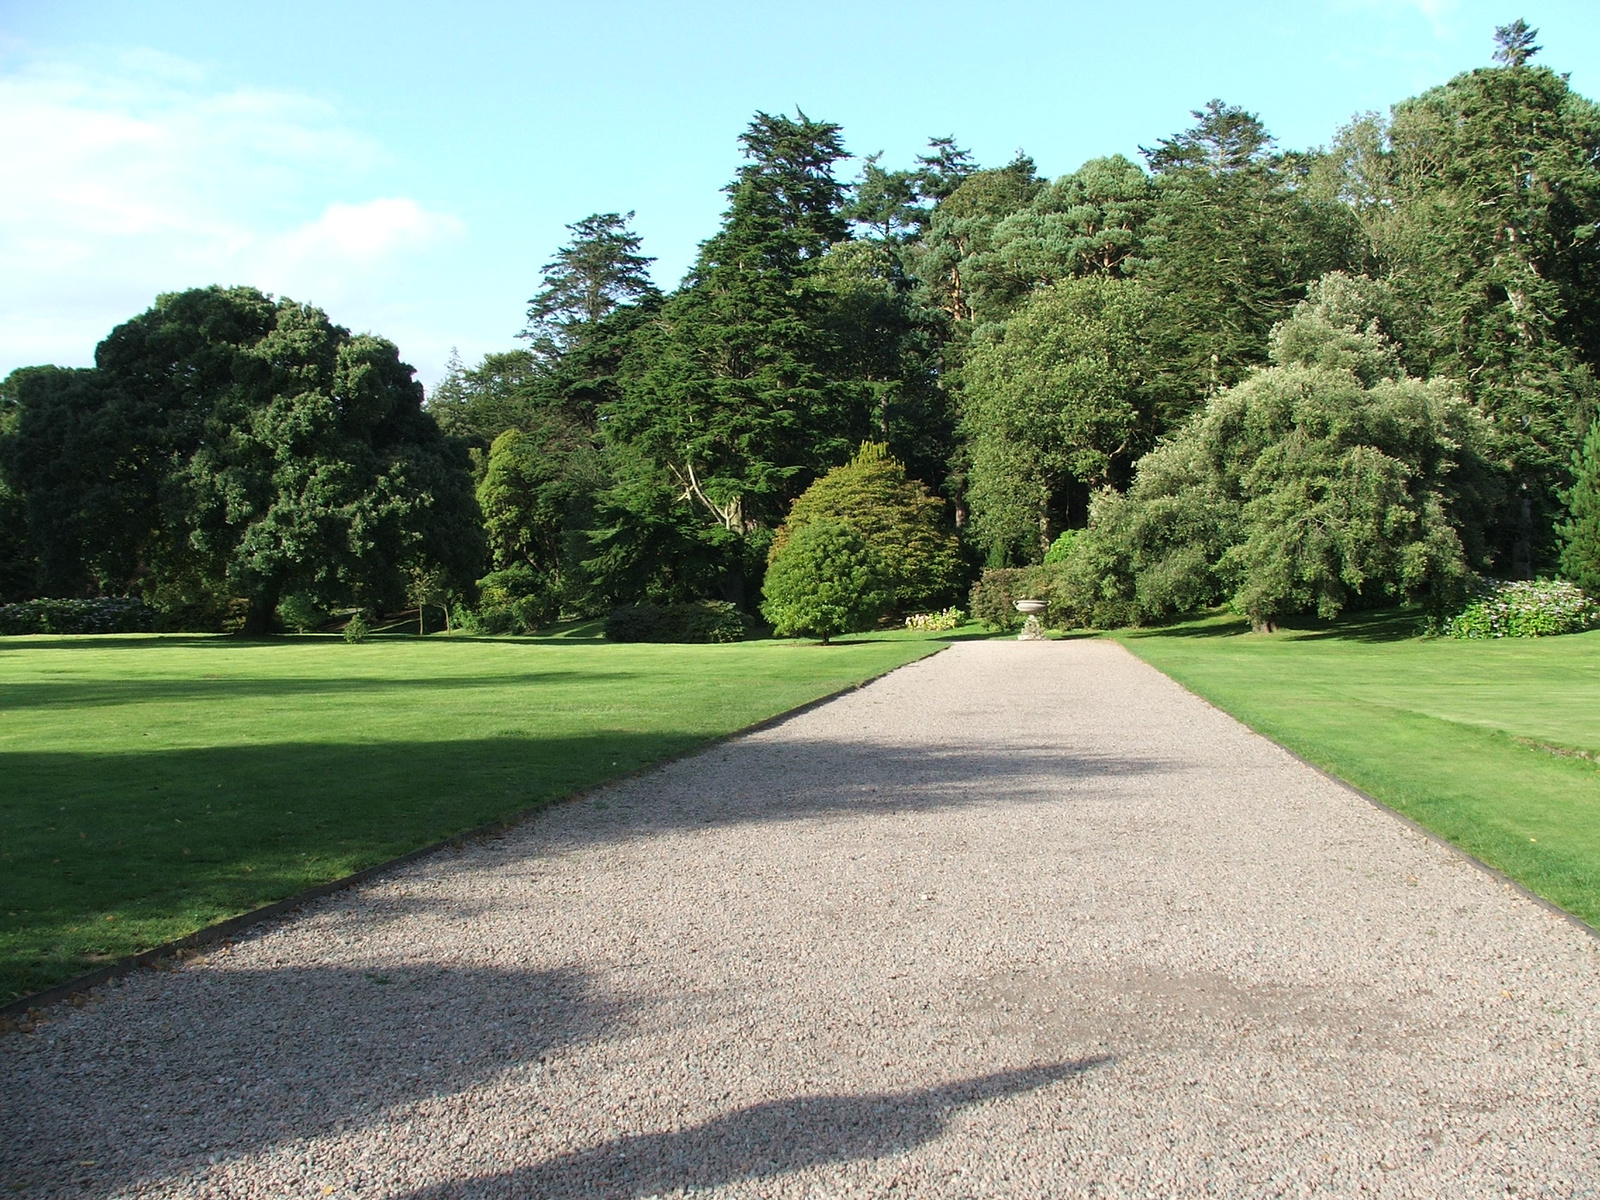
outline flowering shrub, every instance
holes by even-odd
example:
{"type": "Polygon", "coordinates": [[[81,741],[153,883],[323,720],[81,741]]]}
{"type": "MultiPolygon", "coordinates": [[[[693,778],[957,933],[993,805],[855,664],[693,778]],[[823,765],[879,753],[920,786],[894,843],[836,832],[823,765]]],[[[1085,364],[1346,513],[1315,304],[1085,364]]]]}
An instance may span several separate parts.
{"type": "Polygon", "coordinates": [[[149,632],[152,628],[155,613],[139,599],[127,597],[109,597],[96,599],[37,599],[0,606],[0,635],[39,634],[89,634],[149,632]]]}
{"type": "Polygon", "coordinates": [[[1600,605],[1572,583],[1556,580],[1517,581],[1507,582],[1489,579],[1484,581],[1476,599],[1445,625],[1445,634],[1463,639],[1548,636],[1575,632],[1600,627],[1600,605]]]}
{"type": "Polygon", "coordinates": [[[932,632],[953,630],[966,619],[966,615],[960,608],[950,607],[940,612],[914,614],[905,618],[905,628],[921,631],[932,632]]]}

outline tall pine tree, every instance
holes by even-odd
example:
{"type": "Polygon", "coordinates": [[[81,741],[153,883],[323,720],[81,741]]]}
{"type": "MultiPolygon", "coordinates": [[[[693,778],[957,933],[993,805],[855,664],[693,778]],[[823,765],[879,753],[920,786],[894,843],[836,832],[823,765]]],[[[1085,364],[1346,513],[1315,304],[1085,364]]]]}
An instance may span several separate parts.
{"type": "MultiPolygon", "coordinates": [[[[820,472],[844,460],[869,431],[869,411],[861,391],[836,378],[833,345],[812,278],[827,249],[848,238],[844,190],[833,171],[845,154],[836,125],[799,114],[792,117],[759,113],[740,139],[747,161],[726,191],[730,199],[721,230],[704,244],[685,286],[672,296],[636,341],[636,369],[604,415],[606,434],[617,454],[634,459],[633,479],[648,477],[691,511],[725,565],[724,593],[743,602],[745,567],[764,553],[765,542],[793,499],[820,472]],[[760,547],[744,545],[755,534],[760,547]]],[[[641,493],[635,483],[625,494],[635,499],[613,515],[624,524],[641,493]]],[[[604,532],[615,543],[617,529],[604,532]]]]}

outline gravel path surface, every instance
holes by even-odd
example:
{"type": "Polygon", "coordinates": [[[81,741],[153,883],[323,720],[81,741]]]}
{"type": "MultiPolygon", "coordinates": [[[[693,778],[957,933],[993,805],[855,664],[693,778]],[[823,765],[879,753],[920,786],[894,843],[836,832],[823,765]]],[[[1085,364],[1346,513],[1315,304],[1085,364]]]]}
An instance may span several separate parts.
{"type": "Polygon", "coordinates": [[[547,812],[506,837],[400,870],[173,973],[142,972],[31,1033],[0,1038],[0,1184],[28,1196],[404,1197],[1265,1196],[1600,1196],[1600,942],[1281,752],[1107,641],[964,643],[799,717],[547,812]]]}

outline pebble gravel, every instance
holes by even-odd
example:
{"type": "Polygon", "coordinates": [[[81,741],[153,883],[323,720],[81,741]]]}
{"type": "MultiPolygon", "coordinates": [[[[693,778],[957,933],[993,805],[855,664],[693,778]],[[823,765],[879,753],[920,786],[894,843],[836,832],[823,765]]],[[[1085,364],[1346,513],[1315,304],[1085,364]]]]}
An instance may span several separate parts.
{"type": "Polygon", "coordinates": [[[413,863],[170,971],[140,971],[0,1043],[0,1192],[33,1197],[401,1198],[736,1197],[1584,1197],[1600,1195],[1600,948],[1593,935],[1240,726],[1108,641],[966,642],[789,720],[551,808],[503,836],[413,863]]]}

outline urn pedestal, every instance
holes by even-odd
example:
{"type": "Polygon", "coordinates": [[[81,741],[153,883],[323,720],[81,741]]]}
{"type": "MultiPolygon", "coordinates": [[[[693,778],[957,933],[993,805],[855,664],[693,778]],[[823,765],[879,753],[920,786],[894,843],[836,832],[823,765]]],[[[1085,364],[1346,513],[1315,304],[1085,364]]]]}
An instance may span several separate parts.
{"type": "Polygon", "coordinates": [[[1015,609],[1026,617],[1022,631],[1018,635],[1018,640],[1029,641],[1046,640],[1038,614],[1042,613],[1047,606],[1045,601],[1034,599],[1020,599],[1013,602],[1015,609]]]}

